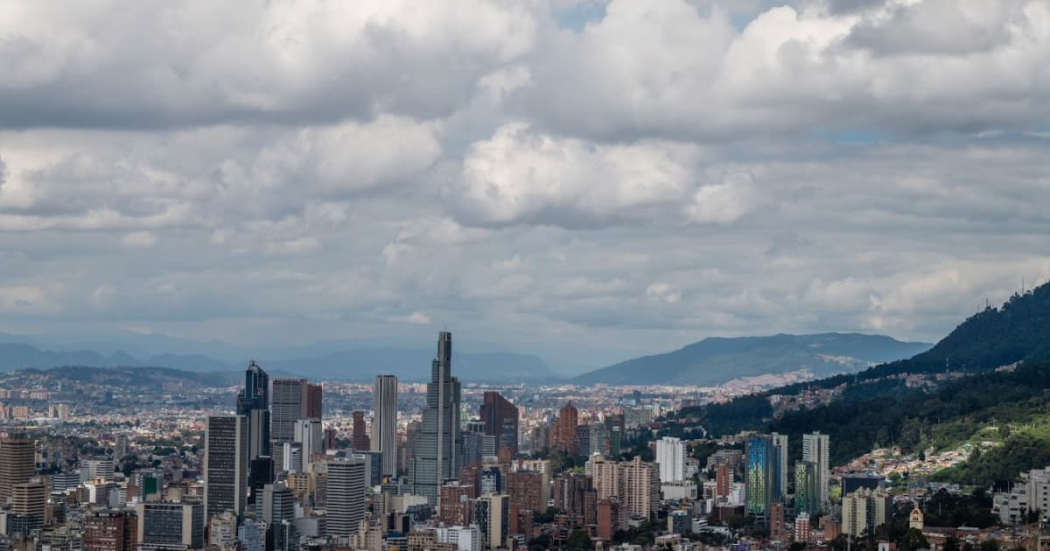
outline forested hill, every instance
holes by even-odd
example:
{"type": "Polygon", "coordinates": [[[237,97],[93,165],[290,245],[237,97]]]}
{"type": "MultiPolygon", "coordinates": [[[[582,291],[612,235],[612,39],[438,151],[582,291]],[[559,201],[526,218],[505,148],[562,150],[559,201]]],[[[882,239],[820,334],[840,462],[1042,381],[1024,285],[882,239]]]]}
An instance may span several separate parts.
{"type": "Polygon", "coordinates": [[[744,430],[778,431],[798,438],[804,432],[820,431],[831,435],[833,460],[841,464],[878,446],[899,445],[906,453],[920,446],[943,446],[964,441],[991,424],[993,419],[1005,427],[999,447],[944,475],[986,481],[1017,475],[1014,471],[1024,465],[1043,466],[1050,462],[1050,448],[1050,428],[1035,430],[1031,427],[1050,427],[1050,378],[1050,327],[1050,286],[1044,285],[1022,295],[1016,295],[999,308],[989,308],[969,318],[931,349],[908,360],[876,366],[857,375],[832,377],[813,383],[794,385],[720,404],[684,409],[670,422],[669,430],[681,430],[683,425],[701,425],[717,436],[744,430]],[[834,388],[846,383],[844,392],[828,404],[806,410],[789,412],[774,420],[770,395],[793,395],[808,387],[834,388]],[[946,362],[952,371],[966,370],[967,376],[944,384],[932,392],[909,388],[905,380],[893,375],[938,373],[944,371],[946,362]],[[994,372],[996,368],[1021,362],[1019,369],[994,372]],[[1011,421],[1025,430],[1010,431],[1011,421]]]}

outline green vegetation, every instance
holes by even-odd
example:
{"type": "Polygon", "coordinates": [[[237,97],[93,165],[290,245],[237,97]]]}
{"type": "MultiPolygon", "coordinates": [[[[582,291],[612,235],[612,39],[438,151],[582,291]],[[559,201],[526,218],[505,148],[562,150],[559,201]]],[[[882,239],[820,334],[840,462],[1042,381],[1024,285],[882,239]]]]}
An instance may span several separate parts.
{"type": "Polygon", "coordinates": [[[944,450],[964,446],[974,452],[966,463],[938,474],[940,480],[987,485],[1015,478],[1019,472],[1050,464],[1050,362],[1050,306],[1050,285],[1044,285],[1025,294],[1014,296],[1000,308],[988,308],[967,319],[932,349],[910,359],[877,366],[855,375],[830,377],[817,382],[792,385],[763,394],[744,397],[726,403],[684,409],[668,420],[665,432],[686,434],[699,425],[715,436],[747,430],[777,431],[792,436],[792,457],[800,456],[801,434],[818,430],[831,436],[832,463],[842,464],[877,447],[898,446],[903,453],[919,455],[926,449],[944,450]],[[794,395],[808,388],[833,388],[846,384],[844,392],[829,404],[804,411],[789,412],[775,420],[769,400],[770,395],[794,395]],[[969,377],[941,383],[933,390],[909,387],[900,375],[940,373],[946,369],[971,373],[969,377]],[[996,368],[1021,362],[1015,371],[991,371],[996,368]]]}

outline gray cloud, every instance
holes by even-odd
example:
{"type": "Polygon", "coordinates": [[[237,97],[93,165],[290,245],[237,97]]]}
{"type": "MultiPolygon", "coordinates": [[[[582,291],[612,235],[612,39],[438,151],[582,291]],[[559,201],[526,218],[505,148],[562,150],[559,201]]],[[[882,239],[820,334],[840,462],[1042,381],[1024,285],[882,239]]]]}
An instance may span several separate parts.
{"type": "Polygon", "coordinates": [[[429,340],[437,326],[516,349],[540,348],[557,363],[594,365],[711,336],[852,329],[932,340],[984,303],[1009,297],[1022,273],[1030,282],[1050,279],[1050,260],[1042,253],[1050,223],[1041,206],[1050,202],[1045,71],[1050,13],[1043,2],[934,2],[897,6],[808,3],[776,8],[759,1],[724,12],[707,2],[610,2],[604,15],[596,2],[584,26],[557,20],[574,2],[478,2],[470,5],[366,2],[329,9],[319,2],[249,3],[203,18],[204,3],[148,4],[116,14],[85,4],[59,11],[43,2],[24,2],[0,27],[0,55],[17,61],[0,88],[0,320],[0,331],[81,333],[133,330],[249,343],[398,335],[429,340]]]}

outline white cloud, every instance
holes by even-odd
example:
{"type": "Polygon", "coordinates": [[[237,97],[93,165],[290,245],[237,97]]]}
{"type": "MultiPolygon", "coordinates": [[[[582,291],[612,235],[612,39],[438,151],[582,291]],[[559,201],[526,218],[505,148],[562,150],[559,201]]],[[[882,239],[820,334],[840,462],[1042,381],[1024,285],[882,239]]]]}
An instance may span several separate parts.
{"type": "Polygon", "coordinates": [[[156,244],[157,240],[156,236],[153,233],[145,231],[137,231],[128,233],[121,239],[121,243],[126,247],[131,248],[149,248],[156,244]]]}

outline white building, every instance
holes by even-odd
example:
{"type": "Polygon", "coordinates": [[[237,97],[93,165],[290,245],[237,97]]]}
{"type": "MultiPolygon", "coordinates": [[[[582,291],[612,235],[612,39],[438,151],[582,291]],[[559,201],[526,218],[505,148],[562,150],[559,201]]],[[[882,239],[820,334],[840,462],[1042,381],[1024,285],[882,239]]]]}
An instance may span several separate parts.
{"type": "Polygon", "coordinates": [[[685,445],[679,438],[669,437],[665,437],[657,441],[656,450],[656,460],[659,465],[660,483],[667,483],[680,482],[685,480],[685,445]]]}
{"type": "Polygon", "coordinates": [[[461,526],[443,527],[436,528],[435,538],[437,543],[453,544],[457,546],[458,551],[481,551],[481,535],[478,526],[473,525],[466,527],[461,526]]]}

